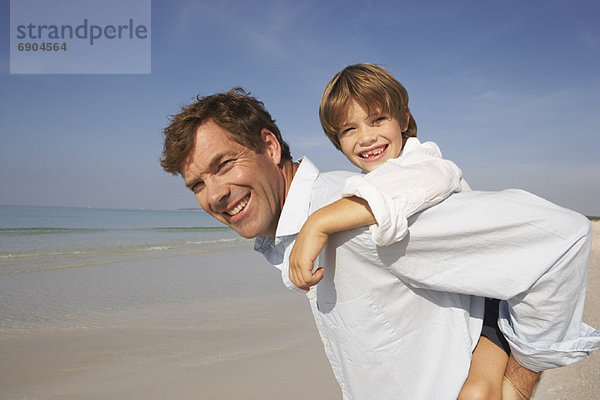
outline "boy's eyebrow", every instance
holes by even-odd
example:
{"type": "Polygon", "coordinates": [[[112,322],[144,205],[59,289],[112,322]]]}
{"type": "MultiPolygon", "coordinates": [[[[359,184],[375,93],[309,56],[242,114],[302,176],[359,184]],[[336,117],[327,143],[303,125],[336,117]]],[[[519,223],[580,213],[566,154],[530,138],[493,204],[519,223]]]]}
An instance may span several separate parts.
{"type": "Polygon", "coordinates": [[[337,129],[337,133],[339,134],[351,128],[351,124],[347,122],[344,122],[344,123],[338,126],[337,129]]]}
{"type": "Polygon", "coordinates": [[[346,112],[343,118],[340,118],[339,117],[337,127],[338,125],[338,129],[340,129],[351,124],[351,120],[350,122],[348,118],[348,113],[346,112]]]}

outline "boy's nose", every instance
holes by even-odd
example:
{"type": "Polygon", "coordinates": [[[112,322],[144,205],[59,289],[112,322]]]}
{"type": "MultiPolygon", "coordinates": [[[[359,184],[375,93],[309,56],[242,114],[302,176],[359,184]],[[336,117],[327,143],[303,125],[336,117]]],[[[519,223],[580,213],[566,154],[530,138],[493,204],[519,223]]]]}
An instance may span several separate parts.
{"type": "Polygon", "coordinates": [[[372,144],[377,140],[377,136],[369,129],[365,129],[360,133],[359,140],[359,145],[364,146],[368,146],[372,144]]]}

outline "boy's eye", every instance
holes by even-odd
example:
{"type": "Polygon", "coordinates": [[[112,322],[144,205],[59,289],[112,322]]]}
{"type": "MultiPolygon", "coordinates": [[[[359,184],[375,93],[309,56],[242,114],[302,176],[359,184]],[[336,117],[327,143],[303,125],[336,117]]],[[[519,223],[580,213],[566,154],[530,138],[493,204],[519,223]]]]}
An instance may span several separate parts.
{"type": "Polygon", "coordinates": [[[374,118],[373,124],[378,124],[387,120],[388,120],[388,117],[383,115],[379,117],[375,119],[374,118]]]}
{"type": "Polygon", "coordinates": [[[343,136],[352,132],[355,128],[353,127],[349,127],[341,129],[339,133],[338,134],[339,137],[343,136]]]}

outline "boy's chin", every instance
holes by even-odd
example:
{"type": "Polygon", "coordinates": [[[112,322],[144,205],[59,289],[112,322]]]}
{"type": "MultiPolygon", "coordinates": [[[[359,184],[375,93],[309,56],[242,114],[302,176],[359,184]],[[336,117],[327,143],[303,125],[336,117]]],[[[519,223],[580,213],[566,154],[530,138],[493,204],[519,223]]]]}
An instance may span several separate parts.
{"type": "Polygon", "coordinates": [[[370,172],[374,170],[384,164],[387,160],[388,159],[383,159],[371,162],[367,162],[353,163],[362,170],[366,172],[370,172]]]}

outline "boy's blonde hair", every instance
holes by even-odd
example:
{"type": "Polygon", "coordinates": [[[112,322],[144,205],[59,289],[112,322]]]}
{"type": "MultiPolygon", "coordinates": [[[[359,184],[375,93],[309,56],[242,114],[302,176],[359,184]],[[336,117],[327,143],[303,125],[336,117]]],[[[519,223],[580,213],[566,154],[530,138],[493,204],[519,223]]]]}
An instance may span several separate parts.
{"type": "MultiPolygon", "coordinates": [[[[366,111],[370,116],[381,113],[392,115],[401,125],[409,112],[408,104],[409,100],[408,94],[403,85],[399,82],[387,71],[378,65],[367,63],[361,63],[348,66],[334,76],[328,83],[323,93],[319,110],[319,115],[322,127],[325,133],[337,149],[341,150],[338,133],[347,116],[348,109],[351,100],[357,101],[366,111]]],[[[408,127],[402,134],[404,143],[410,137],[417,137],[417,125],[412,115],[410,115],[408,127]]]]}

